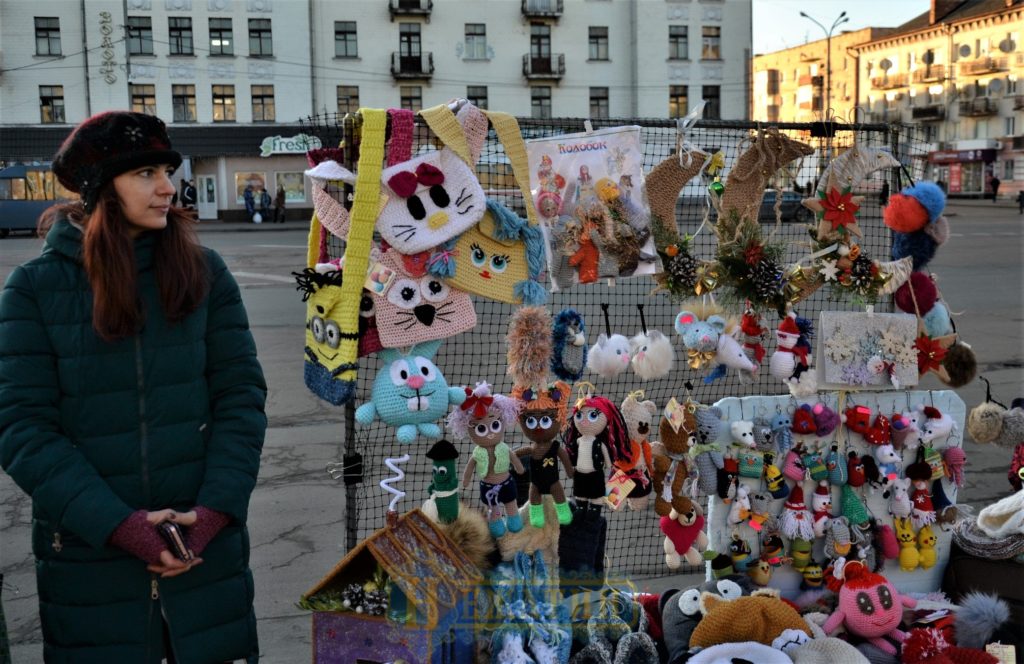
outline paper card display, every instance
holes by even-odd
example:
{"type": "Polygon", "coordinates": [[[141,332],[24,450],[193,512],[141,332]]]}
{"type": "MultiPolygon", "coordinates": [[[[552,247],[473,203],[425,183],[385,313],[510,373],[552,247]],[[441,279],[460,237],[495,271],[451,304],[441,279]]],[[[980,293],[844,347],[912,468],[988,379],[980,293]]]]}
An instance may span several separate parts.
{"type": "Polygon", "coordinates": [[[910,314],[885,314],[861,312],[823,312],[820,316],[820,323],[816,335],[818,342],[818,384],[826,388],[901,389],[918,384],[917,352],[914,345],[917,335],[917,319],[910,314]]]}
{"type": "Polygon", "coordinates": [[[554,291],[579,283],[591,283],[602,279],[652,274],[660,268],[650,228],[650,212],[644,188],[643,161],[639,126],[624,126],[582,133],[527,140],[531,192],[546,241],[550,283],[554,291]]]}
{"type": "Polygon", "coordinates": [[[621,470],[616,470],[606,483],[606,501],[613,510],[618,510],[624,504],[625,500],[636,485],[635,481],[631,479],[621,470]]]}

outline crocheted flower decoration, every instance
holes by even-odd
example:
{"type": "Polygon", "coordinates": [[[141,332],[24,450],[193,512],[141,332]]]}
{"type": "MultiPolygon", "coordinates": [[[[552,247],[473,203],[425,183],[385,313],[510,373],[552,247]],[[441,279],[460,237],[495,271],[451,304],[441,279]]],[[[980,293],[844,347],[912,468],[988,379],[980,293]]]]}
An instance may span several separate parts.
{"type": "Polygon", "coordinates": [[[929,371],[936,370],[942,366],[942,362],[947,354],[947,350],[937,341],[932,339],[926,335],[920,335],[915,342],[914,345],[917,351],[917,362],[919,374],[923,375],[929,371]]]}
{"type": "Polygon", "coordinates": [[[820,262],[819,274],[826,282],[838,280],[839,269],[836,260],[827,259],[820,262]]]}
{"type": "Polygon", "coordinates": [[[852,191],[848,189],[841,191],[833,187],[826,193],[819,193],[824,219],[830,222],[833,230],[839,230],[845,233],[845,227],[856,222],[855,216],[860,206],[853,201],[852,191]]]}

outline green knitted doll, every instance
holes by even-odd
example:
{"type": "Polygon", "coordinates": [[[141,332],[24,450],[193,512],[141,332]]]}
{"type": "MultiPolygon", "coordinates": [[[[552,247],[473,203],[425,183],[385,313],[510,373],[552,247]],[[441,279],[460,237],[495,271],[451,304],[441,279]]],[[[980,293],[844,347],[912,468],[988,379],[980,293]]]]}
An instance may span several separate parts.
{"type": "Polygon", "coordinates": [[[457,518],[459,513],[458,476],[456,470],[459,453],[453,444],[446,439],[442,439],[432,446],[426,455],[432,462],[432,480],[428,487],[428,492],[435,505],[439,523],[446,524],[454,522],[457,518]]]}

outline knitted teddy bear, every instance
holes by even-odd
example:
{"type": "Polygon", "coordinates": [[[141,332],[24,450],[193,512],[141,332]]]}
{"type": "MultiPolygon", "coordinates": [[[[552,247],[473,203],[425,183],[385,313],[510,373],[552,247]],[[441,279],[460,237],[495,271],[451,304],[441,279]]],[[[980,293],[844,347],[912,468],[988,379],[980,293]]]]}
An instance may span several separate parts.
{"type": "Polygon", "coordinates": [[[689,403],[683,409],[683,420],[677,431],[667,417],[662,417],[659,426],[660,442],[652,446],[652,454],[653,468],[652,477],[655,494],[655,512],[661,516],[667,516],[673,508],[680,513],[685,513],[688,500],[685,496],[683,486],[688,475],[687,462],[687,453],[694,441],[697,430],[697,414],[701,409],[689,403]]]}
{"type": "Polygon", "coordinates": [[[631,453],[629,459],[621,459],[615,466],[624,472],[636,484],[627,497],[630,508],[634,510],[641,510],[646,508],[652,488],[652,481],[650,472],[653,468],[652,448],[649,438],[658,410],[657,405],[652,401],[639,401],[643,396],[643,392],[636,392],[628,395],[621,405],[620,409],[629,434],[631,453]]]}
{"type": "Polygon", "coordinates": [[[810,639],[810,630],[795,608],[780,599],[778,589],[757,589],[751,595],[727,600],[711,593],[703,593],[700,598],[700,607],[704,617],[694,630],[690,640],[690,647],[707,648],[721,643],[751,641],[769,645],[786,630],[796,630],[804,633],[810,639]]]}
{"type": "Polygon", "coordinates": [[[865,639],[888,654],[895,655],[897,650],[890,642],[882,637],[890,637],[901,643],[907,635],[899,629],[904,608],[915,608],[918,602],[914,599],[900,594],[892,583],[882,576],[871,572],[861,563],[855,561],[846,563],[839,572],[841,586],[838,590],[838,608],[829,616],[822,628],[828,634],[834,633],[840,625],[845,625],[848,632],[865,639]]]}
{"type": "Polygon", "coordinates": [[[677,511],[674,506],[666,516],[662,516],[659,523],[660,529],[665,536],[663,543],[666,565],[673,571],[679,569],[683,560],[692,565],[699,565],[703,559],[701,552],[707,549],[708,537],[703,530],[705,519],[698,505],[685,497],[672,502],[682,507],[685,511],[677,511]]]}

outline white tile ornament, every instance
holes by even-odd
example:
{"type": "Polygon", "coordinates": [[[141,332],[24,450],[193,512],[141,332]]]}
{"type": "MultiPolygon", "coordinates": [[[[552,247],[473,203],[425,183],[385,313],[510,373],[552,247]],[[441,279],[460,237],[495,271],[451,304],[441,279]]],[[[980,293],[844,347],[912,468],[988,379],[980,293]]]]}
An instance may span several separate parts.
{"type": "Polygon", "coordinates": [[[152,7],[151,0],[127,0],[126,4],[128,11],[150,11],[152,7]]]}
{"type": "Polygon", "coordinates": [[[689,19],[689,7],[685,6],[675,6],[669,5],[667,8],[667,16],[668,20],[680,20],[685,21],[689,19]]]}
{"type": "Polygon", "coordinates": [[[129,79],[130,81],[134,81],[146,79],[154,79],[156,76],[156,69],[154,65],[133,62],[130,64],[129,79]]]}
{"type": "Polygon", "coordinates": [[[165,9],[168,11],[192,11],[192,0],[165,0],[165,9]]]}
{"type": "Polygon", "coordinates": [[[823,311],[821,315],[816,337],[824,342],[818,344],[818,384],[821,389],[835,388],[856,389],[900,389],[917,385],[919,378],[914,343],[917,337],[917,317],[907,314],[888,314],[861,312],[833,312],[823,311]]]}
{"type": "Polygon", "coordinates": [[[211,79],[233,79],[235,75],[233,64],[221,63],[210,64],[208,71],[211,79]]]}
{"type": "Polygon", "coordinates": [[[247,8],[250,13],[268,13],[273,11],[272,0],[248,0],[248,6],[247,8]]]}
{"type": "Polygon", "coordinates": [[[171,80],[194,80],[196,76],[195,71],[195,65],[188,63],[172,63],[168,68],[168,75],[171,80]]]}
{"type": "Polygon", "coordinates": [[[701,69],[702,69],[703,78],[707,80],[722,80],[723,70],[721,66],[713,65],[702,65],[701,69]]]}
{"type": "MultiPolygon", "coordinates": [[[[956,424],[950,431],[930,444],[940,452],[948,448],[961,448],[966,412],[965,404],[954,391],[908,390],[910,391],[862,392],[846,396],[846,404],[871,404],[871,408],[887,414],[915,409],[919,405],[936,407],[943,415],[949,415],[956,424]]],[[[880,573],[904,593],[931,592],[940,590],[944,570],[949,558],[952,532],[932,523],[931,529],[937,537],[936,564],[928,569],[918,568],[908,572],[902,571],[898,560],[886,560],[880,573]]],[[[716,495],[710,499],[706,515],[710,551],[727,552],[734,531],[750,543],[758,542],[759,534],[746,523],[734,527],[728,524],[729,507],[716,495]]],[[[741,420],[755,412],[788,412],[794,405],[791,395],[730,397],[713,404],[723,411],[726,423],[741,420]]],[[[780,589],[784,598],[793,599],[801,594],[802,575],[787,563],[772,572],[769,587],[780,589]]],[[[880,489],[872,491],[859,488],[854,490],[864,501],[869,512],[886,525],[893,526],[893,520],[888,513],[888,502],[880,489]]],[[[849,435],[841,425],[836,434],[842,459],[850,451],[870,455],[869,445],[858,435],[849,435]]],[[[821,392],[816,399],[799,399],[797,402],[837,404],[840,396],[835,393],[821,392]]],[[[958,501],[957,486],[947,478],[941,478],[943,491],[954,506],[958,501]]],[[[840,513],[841,491],[837,485],[830,488],[834,515],[840,513]]],[[[738,481],[753,493],[761,490],[761,480],[742,477],[738,481]]],[[[823,540],[815,539],[812,558],[819,562],[825,561],[823,540]]],[[[805,478],[801,485],[808,502],[814,493],[817,482],[805,478]]],[[[915,451],[907,448],[902,452],[901,467],[905,467],[915,461],[915,451]]],[[[769,514],[781,514],[786,498],[771,500],[769,514]]],[[[720,440],[724,445],[729,436],[729,428],[724,426],[720,440]]],[[[712,579],[710,562],[706,569],[708,581],[712,579]]],[[[789,551],[788,539],[784,550],[789,551]]]]}
{"type": "Polygon", "coordinates": [[[721,7],[709,7],[703,7],[703,20],[708,21],[722,21],[722,11],[721,7]]]}
{"type": "Polygon", "coordinates": [[[274,75],[273,63],[262,61],[249,61],[248,66],[248,74],[250,78],[260,80],[272,79],[274,75]]]}
{"type": "Polygon", "coordinates": [[[213,12],[229,12],[233,10],[233,4],[234,0],[208,0],[208,11],[213,12]]]}

